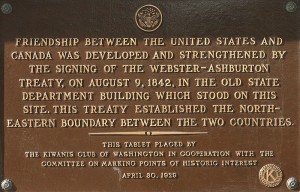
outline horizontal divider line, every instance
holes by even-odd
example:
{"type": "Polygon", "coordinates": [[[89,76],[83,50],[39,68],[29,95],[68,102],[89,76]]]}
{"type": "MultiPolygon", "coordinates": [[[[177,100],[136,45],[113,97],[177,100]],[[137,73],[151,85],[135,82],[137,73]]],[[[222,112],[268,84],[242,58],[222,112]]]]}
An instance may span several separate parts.
{"type": "Polygon", "coordinates": [[[184,135],[193,135],[208,134],[208,132],[183,132],[165,131],[136,131],[134,132],[105,132],[91,133],[87,133],[91,136],[108,136],[106,135],[115,136],[121,136],[119,135],[128,136],[156,136],[173,135],[179,135],[177,136],[184,135]]]}

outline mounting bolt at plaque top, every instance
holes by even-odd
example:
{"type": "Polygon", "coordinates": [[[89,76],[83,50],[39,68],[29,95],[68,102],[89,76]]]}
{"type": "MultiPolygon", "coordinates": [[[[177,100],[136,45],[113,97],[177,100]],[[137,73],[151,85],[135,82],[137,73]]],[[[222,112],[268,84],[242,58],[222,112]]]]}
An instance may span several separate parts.
{"type": "Polygon", "coordinates": [[[8,179],[4,179],[1,183],[1,188],[6,191],[11,190],[13,188],[13,184],[11,180],[8,179]]]}
{"type": "Polygon", "coordinates": [[[288,189],[291,190],[296,190],[298,187],[298,180],[297,182],[296,178],[292,177],[288,179],[286,183],[288,189]]]}
{"type": "Polygon", "coordinates": [[[287,2],[285,9],[286,7],[286,11],[291,12],[295,12],[297,9],[297,5],[294,1],[291,1],[287,2]]]}
{"type": "Polygon", "coordinates": [[[12,5],[8,3],[4,3],[1,7],[1,10],[3,14],[10,14],[12,11],[12,5]]]}

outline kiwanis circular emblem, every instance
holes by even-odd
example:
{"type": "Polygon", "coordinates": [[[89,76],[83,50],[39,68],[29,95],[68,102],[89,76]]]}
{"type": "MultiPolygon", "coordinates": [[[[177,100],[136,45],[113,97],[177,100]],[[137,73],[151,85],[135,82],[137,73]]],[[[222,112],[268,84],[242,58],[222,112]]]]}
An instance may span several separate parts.
{"type": "Polygon", "coordinates": [[[147,32],[151,32],[156,30],[157,29],[158,29],[162,22],[162,14],[161,12],[156,6],[152,5],[144,5],[138,9],[135,15],[135,20],[138,27],[142,30],[147,32]]]}
{"type": "Polygon", "coordinates": [[[259,176],[260,182],[264,185],[268,187],[274,187],[278,186],[281,182],[282,180],[283,174],[280,168],[277,166],[273,164],[267,164],[261,168],[259,172],[259,176]]]}

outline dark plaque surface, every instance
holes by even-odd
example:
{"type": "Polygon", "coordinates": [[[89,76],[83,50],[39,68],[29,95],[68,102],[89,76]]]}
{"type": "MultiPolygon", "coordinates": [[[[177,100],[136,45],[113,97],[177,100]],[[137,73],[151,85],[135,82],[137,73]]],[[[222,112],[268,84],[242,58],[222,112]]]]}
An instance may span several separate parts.
{"type": "Polygon", "coordinates": [[[243,191],[278,191],[299,190],[296,182],[300,180],[299,103],[299,37],[300,1],[264,0],[201,1],[195,0],[154,1],[88,0],[20,0],[1,1],[1,93],[2,99],[1,116],[1,187],[7,191],[33,192],[48,191],[243,191]]]}

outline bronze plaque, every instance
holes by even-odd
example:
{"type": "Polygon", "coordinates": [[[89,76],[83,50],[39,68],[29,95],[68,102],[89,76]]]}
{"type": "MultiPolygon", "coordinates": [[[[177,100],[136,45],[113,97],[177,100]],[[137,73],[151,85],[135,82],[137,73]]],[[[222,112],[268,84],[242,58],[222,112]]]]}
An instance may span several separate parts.
{"type": "Polygon", "coordinates": [[[31,192],[50,191],[237,191],[278,191],[299,190],[296,180],[300,180],[299,109],[299,17],[299,1],[265,0],[204,1],[190,0],[158,1],[85,0],[23,1],[9,0],[1,2],[2,117],[1,144],[2,189],[9,191],[31,192]]]}

